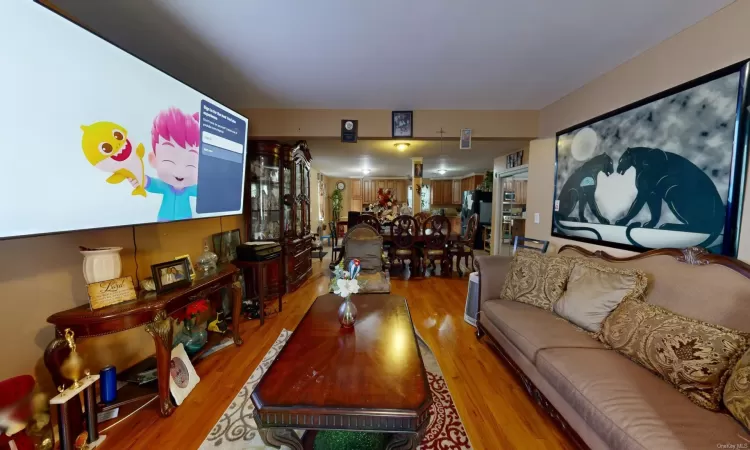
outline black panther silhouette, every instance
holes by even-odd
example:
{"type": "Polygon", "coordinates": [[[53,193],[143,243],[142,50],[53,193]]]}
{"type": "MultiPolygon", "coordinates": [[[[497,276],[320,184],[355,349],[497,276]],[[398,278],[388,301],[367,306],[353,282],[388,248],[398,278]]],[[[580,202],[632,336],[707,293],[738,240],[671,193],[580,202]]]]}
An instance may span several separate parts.
{"type": "Polygon", "coordinates": [[[584,215],[586,205],[588,205],[596,218],[603,224],[609,224],[608,220],[600,213],[594,198],[596,187],[597,174],[602,171],[608,176],[614,172],[612,160],[608,154],[600,154],[587,161],[568,178],[562,188],[558,197],[559,207],[554,215],[555,224],[558,228],[568,230],[582,230],[591,232],[601,241],[601,236],[595,229],[588,227],[572,227],[564,226],[558,223],[562,220],[577,220],[569,217],[574,211],[575,205],[578,204],[578,221],[586,222],[584,215]]]}
{"type": "Polygon", "coordinates": [[[663,199],[672,212],[682,223],[667,223],[660,225],[660,229],[710,234],[708,238],[699,245],[705,247],[713,243],[723,231],[725,218],[725,207],[715,185],[705,173],[687,159],[674,153],[666,152],[660,149],[643,147],[633,147],[626,150],[619,160],[616,171],[621,175],[631,167],[636,169],[636,186],[638,193],[627,214],[616,222],[616,225],[626,226],[647,203],[652,218],[644,224],[637,222],[629,224],[626,231],[626,237],[633,245],[643,247],[630,236],[632,229],[640,227],[647,228],[654,228],[660,220],[663,199]]]}

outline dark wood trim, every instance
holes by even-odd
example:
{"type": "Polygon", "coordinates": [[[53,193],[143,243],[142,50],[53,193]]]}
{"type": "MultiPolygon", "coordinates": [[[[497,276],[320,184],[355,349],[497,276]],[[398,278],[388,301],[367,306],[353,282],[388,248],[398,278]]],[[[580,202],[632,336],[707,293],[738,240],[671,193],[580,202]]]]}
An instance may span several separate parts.
{"type": "Polygon", "coordinates": [[[491,333],[488,333],[479,320],[478,315],[476,336],[479,341],[486,334],[494,351],[499,355],[501,360],[508,366],[521,382],[528,394],[542,411],[549,416],[562,433],[566,435],[574,446],[581,450],[590,450],[590,448],[564,418],[548,400],[544,395],[525,374],[523,371],[504,350],[500,344],[495,340],[491,333]]]}
{"type": "Polygon", "coordinates": [[[747,278],[750,278],[750,265],[737,259],[726,256],[709,253],[706,249],[699,247],[690,247],[682,249],[672,248],[653,249],[639,254],[625,257],[619,257],[613,256],[601,250],[593,252],[576,245],[565,245],[559,249],[558,254],[566,250],[570,250],[575,251],[584,256],[600,258],[606,261],[615,262],[624,262],[638,260],[653,256],[662,255],[670,256],[674,258],[678,261],[692,265],[703,265],[716,264],[724,266],[738,273],[747,278]]]}

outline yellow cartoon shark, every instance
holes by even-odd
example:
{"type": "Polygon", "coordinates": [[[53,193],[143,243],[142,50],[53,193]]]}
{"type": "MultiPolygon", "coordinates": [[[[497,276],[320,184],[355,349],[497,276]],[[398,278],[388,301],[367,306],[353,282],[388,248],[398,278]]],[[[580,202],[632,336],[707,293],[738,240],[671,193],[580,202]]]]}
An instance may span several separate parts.
{"type": "Polygon", "coordinates": [[[127,137],[127,130],[123,127],[114,123],[104,121],[80,126],[83,132],[82,141],[82,149],[87,160],[96,168],[113,174],[106,181],[113,184],[119,183],[128,179],[134,179],[139,183],[132,192],[132,195],[141,195],[146,197],[147,193],[144,188],[145,176],[145,170],[143,160],[145,149],[142,143],[138,145],[134,153],[131,144],[127,137]]]}

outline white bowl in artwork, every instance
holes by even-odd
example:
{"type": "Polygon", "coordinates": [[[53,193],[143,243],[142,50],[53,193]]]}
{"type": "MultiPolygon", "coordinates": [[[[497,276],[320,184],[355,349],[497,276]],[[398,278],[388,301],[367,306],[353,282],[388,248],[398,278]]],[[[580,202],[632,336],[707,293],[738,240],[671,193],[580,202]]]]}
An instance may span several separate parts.
{"type": "Polygon", "coordinates": [[[88,250],[81,250],[80,253],[84,256],[83,263],[83,272],[84,278],[87,284],[118,278],[120,277],[122,268],[120,254],[122,247],[104,247],[88,250]]]}
{"type": "MultiPolygon", "coordinates": [[[[709,234],[645,228],[634,228],[631,232],[631,238],[643,247],[648,248],[683,248],[700,245],[709,238],[709,234]]],[[[560,225],[571,228],[587,228],[596,230],[604,241],[633,245],[626,237],[626,226],[607,225],[592,223],[584,223],[569,221],[561,221],[560,225]]],[[[591,231],[566,229],[562,228],[561,232],[567,235],[596,239],[598,238],[591,231]]],[[[703,247],[710,247],[715,243],[712,243],[703,247]]],[[[721,240],[721,236],[716,239],[721,240]]]]}

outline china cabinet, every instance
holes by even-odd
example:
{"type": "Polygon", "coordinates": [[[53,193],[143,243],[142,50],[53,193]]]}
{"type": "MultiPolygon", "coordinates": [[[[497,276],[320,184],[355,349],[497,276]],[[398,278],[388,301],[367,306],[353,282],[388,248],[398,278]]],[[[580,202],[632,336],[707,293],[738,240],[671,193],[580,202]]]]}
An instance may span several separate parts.
{"type": "Polygon", "coordinates": [[[275,295],[279,285],[279,277],[283,278],[281,285],[285,287],[286,292],[293,292],[310,276],[311,268],[312,236],[310,232],[310,167],[311,157],[306,141],[300,141],[293,145],[284,144],[274,141],[251,141],[248,146],[249,150],[247,165],[245,214],[248,231],[247,235],[250,241],[279,241],[282,247],[282,259],[281,268],[268,267],[265,285],[269,287],[268,296],[275,295]]]}

